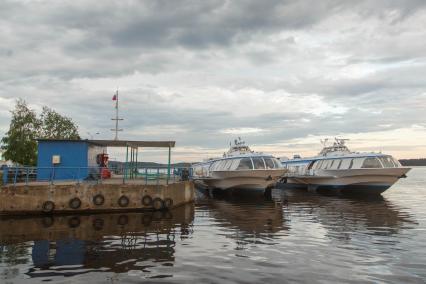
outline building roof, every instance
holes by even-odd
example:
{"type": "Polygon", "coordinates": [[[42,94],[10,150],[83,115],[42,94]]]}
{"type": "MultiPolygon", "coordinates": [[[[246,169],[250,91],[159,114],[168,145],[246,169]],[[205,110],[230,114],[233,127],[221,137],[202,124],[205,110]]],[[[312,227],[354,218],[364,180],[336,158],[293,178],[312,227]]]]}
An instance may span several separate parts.
{"type": "Polygon", "coordinates": [[[37,141],[50,142],[84,142],[97,145],[99,146],[110,147],[152,147],[160,148],[164,147],[168,148],[169,147],[175,147],[175,141],[145,141],[123,140],[93,140],[89,139],[83,140],[78,140],[58,139],[37,139],[37,141]]]}

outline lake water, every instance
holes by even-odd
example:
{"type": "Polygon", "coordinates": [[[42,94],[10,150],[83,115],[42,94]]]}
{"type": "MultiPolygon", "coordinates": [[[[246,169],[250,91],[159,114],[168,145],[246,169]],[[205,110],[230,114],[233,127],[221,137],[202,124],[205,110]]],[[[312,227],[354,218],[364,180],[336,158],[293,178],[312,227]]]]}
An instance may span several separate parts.
{"type": "Polygon", "coordinates": [[[170,212],[111,214],[25,218],[0,218],[0,283],[42,282],[81,283],[157,282],[244,283],[253,282],[273,283],[298,282],[321,283],[424,283],[426,279],[426,168],[415,168],[408,174],[408,178],[400,181],[380,197],[348,197],[299,191],[273,190],[271,199],[256,195],[247,197],[235,196],[212,197],[199,190],[196,203],[178,208],[170,212]]]}

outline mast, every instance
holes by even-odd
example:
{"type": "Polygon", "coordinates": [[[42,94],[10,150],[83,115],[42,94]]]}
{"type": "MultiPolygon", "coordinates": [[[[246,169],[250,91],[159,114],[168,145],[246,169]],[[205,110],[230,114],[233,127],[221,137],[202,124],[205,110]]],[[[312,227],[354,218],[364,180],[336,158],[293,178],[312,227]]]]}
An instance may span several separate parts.
{"type": "Polygon", "coordinates": [[[114,99],[115,97],[115,118],[111,118],[111,120],[115,121],[115,129],[112,129],[110,130],[115,132],[115,136],[114,140],[118,140],[118,133],[119,131],[123,131],[123,129],[119,129],[119,121],[124,119],[120,118],[119,117],[119,99],[118,88],[113,98],[114,99]]]}

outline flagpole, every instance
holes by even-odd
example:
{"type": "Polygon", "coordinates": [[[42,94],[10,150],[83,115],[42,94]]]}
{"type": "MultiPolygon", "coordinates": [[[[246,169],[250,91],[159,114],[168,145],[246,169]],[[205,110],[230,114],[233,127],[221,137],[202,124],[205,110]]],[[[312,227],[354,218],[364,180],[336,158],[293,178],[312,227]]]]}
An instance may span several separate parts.
{"type": "Polygon", "coordinates": [[[116,124],[115,129],[115,140],[118,140],[118,121],[119,115],[118,110],[119,112],[118,107],[119,96],[118,93],[118,88],[116,91],[116,116],[115,120],[116,124]]]}
{"type": "Polygon", "coordinates": [[[115,118],[110,119],[113,120],[115,120],[115,129],[110,129],[115,132],[115,136],[114,140],[118,140],[118,132],[123,130],[124,129],[119,129],[119,120],[124,120],[121,118],[119,118],[119,101],[118,103],[119,98],[118,89],[117,89],[115,94],[113,98],[114,99],[115,97],[115,107],[116,111],[115,114],[115,118]]]}

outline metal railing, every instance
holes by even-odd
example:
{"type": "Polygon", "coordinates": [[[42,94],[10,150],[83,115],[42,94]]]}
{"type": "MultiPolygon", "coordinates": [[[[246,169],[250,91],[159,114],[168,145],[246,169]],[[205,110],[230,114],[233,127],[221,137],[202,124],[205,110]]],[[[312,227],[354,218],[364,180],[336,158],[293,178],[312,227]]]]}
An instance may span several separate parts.
{"type": "Polygon", "coordinates": [[[2,179],[4,185],[9,185],[37,183],[46,183],[55,184],[67,182],[84,183],[123,183],[154,184],[167,183],[183,180],[189,180],[192,176],[192,168],[173,167],[151,167],[129,168],[112,168],[90,167],[4,167],[2,179]]]}

